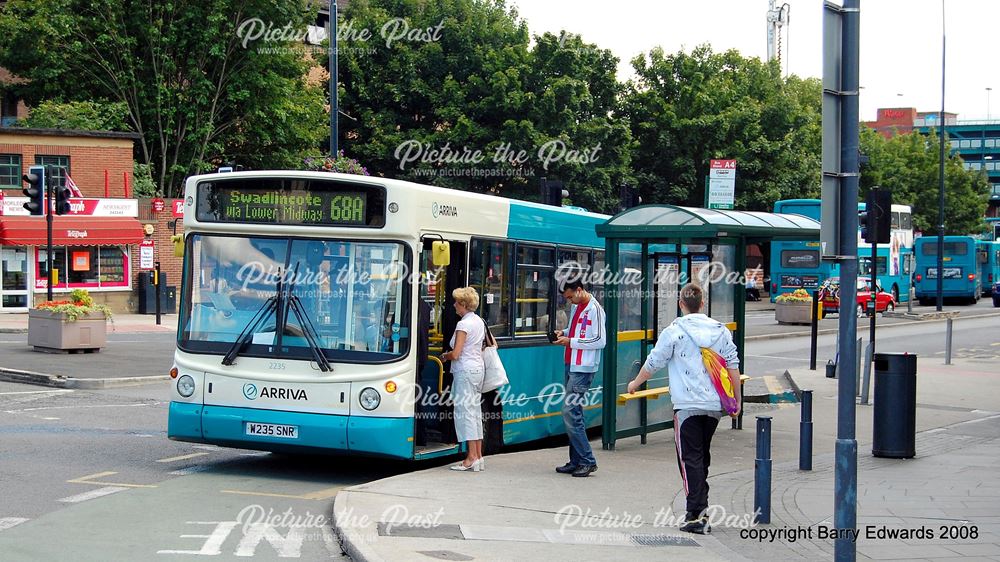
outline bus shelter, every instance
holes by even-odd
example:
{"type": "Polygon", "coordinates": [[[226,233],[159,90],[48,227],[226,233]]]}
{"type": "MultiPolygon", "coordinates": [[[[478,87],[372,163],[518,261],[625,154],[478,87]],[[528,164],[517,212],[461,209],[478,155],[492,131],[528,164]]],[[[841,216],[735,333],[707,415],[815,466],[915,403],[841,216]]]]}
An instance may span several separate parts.
{"type": "Polygon", "coordinates": [[[603,449],[613,450],[617,439],[639,435],[645,444],[647,433],[673,427],[673,411],[668,388],[668,368],[656,373],[636,395],[627,395],[627,384],[638,372],[659,335],[680,313],[677,305],[679,288],[689,281],[697,282],[706,291],[705,313],[729,326],[739,351],[741,369],[746,373],[745,350],[745,278],[747,245],[780,240],[819,240],[820,226],[817,221],[799,215],[759,212],[715,210],[664,205],[645,205],[623,211],[596,227],[597,235],[606,240],[606,270],[602,290],[609,328],[603,363],[602,422],[603,449]]]}

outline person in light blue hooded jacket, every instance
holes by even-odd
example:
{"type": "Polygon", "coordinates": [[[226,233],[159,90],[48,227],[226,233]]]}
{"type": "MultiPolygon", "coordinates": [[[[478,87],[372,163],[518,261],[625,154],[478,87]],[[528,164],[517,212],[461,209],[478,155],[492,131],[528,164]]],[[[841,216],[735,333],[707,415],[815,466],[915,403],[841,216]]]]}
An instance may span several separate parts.
{"type": "Polygon", "coordinates": [[[628,386],[628,392],[633,393],[656,372],[669,365],[669,388],[674,411],[675,446],[680,470],[686,493],[686,521],[680,530],[693,533],[704,534],[710,531],[706,514],[708,506],[708,475],[711,441],[720,419],[725,415],[719,396],[703,363],[701,348],[711,348],[725,359],[734,389],[739,387],[739,361],[737,349],[730,332],[724,325],[700,312],[704,301],[702,288],[690,282],[680,289],[679,306],[683,314],[662,331],[654,348],[637,376],[628,386]]]}

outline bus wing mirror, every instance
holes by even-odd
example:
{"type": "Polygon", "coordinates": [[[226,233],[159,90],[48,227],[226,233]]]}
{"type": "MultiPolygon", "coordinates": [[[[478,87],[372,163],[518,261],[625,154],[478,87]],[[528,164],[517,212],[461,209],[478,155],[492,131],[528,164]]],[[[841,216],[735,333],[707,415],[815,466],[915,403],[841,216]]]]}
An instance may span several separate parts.
{"type": "Polygon", "coordinates": [[[184,257],[184,243],[183,234],[175,234],[171,236],[171,241],[174,247],[174,253],[175,257],[184,257]]]}
{"type": "Polygon", "coordinates": [[[450,244],[446,241],[434,241],[432,244],[432,264],[437,267],[442,267],[450,265],[450,244]]]}

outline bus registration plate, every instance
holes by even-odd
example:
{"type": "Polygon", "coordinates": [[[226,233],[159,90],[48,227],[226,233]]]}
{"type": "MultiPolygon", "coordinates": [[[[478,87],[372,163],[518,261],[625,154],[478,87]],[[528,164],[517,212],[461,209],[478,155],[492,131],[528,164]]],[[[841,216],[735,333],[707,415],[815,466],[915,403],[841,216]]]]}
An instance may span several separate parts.
{"type": "Polygon", "coordinates": [[[298,427],[296,426],[248,422],[246,425],[246,435],[255,436],[263,436],[296,439],[298,438],[298,427]]]}

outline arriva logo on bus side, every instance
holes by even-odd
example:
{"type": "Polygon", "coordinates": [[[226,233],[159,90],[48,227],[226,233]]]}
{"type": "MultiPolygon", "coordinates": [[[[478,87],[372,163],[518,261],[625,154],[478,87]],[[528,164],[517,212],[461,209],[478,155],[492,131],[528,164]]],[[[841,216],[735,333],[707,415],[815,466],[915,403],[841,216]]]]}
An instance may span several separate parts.
{"type": "Polygon", "coordinates": [[[457,207],[453,205],[440,205],[436,202],[432,203],[431,212],[433,217],[437,218],[440,216],[457,217],[457,207]]]}
{"type": "Polygon", "coordinates": [[[255,400],[258,394],[258,390],[256,386],[251,383],[246,383],[243,388],[243,393],[245,397],[249,400],[255,400]]]}

